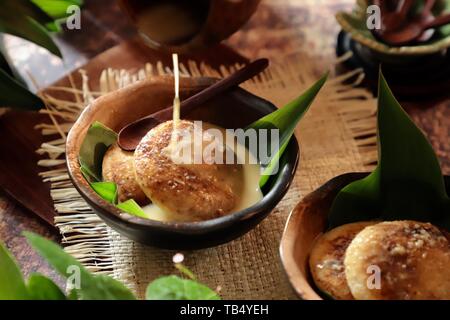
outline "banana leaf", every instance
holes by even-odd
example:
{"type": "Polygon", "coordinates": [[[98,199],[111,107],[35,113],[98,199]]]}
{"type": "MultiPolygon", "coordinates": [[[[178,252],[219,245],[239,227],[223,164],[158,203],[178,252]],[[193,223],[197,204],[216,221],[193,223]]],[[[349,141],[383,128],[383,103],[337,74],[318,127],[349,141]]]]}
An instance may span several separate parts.
{"type": "Polygon", "coordinates": [[[43,107],[44,105],[43,101],[36,95],[28,91],[28,86],[22,77],[11,62],[9,56],[3,52],[5,52],[2,35],[0,33],[0,107],[14,107],[26,110],[37,110],[43,107]]]}
{"type": "Polygon", "coordinates": [[[71,13],[66,11],[70,6],[75,5],[80,7],[84,2],[81,0],[28,0],[32,2],[52,18],[52,22],[45,23],[45,26],[49,31],[56,32],[62,31],[61,30],[60,24],[65,21],[65,20],[71,13]]]}
{"type": "MultiPolygon", "coordinates": [[[[77,270],[79,277],[79,286],[71,290],[76,290],[76,294],[71,293],[70,298],[79,297],[83,300],[134,300],[135,296],[129,289],[120,282],[107,275],[99,274],[93,274],[86,269],[81,263],[67,253],[58,245],[36,234],[29,232],[23,233],[31,247],[36,251],[57,271],[65,278],[70,278],[74,273],[69,270],[77,270]]],[[[36,289],[48,290],[48,284],[46,289],[40,286],[36,289]]],[[[62,297],[56,294],[56,298],[62,298],[62,297]]],[[[54,294],[51,295],[55,298],[54,294]]],[[[41,292],[43,295],[45,292],[41,292]]]]}
{"type": "Polygon", "coordinates": [[[66,296],[58,286],[49,278],[38,273],[30,274],[27,285],[31,300],[66,300],[66,296]]]}
{"type": "Polygon", "coordinates": [[[43,101],[37,96],[29,91],[18,81],[10,76],[7,72],[0,68],[0,107],[4,107],[9,106],[18,108],[26,110],[37,110],[43,107],[44,105],[43,101]]]}
{"type": "MultiPolygon", "coordinates": [[[[10,1],[2,0],[0,3],[0,35],[3,33],[9,34],[23,38],[45,48],[58,57],[63,57],[57,46],[47,31],[57,31],[57,24],[54,23],[55,17],[51,16],[51,9],[49,14],[38,5],[28,0],[18,0],[10,1]]],[[[0,53],[0,107],[14,107],[26,110],[37,110],[43,107],[44,105],[41,99],[27,90],[27,85],[20,75],[14,68],[5,54],[0,53]]],[[[57,3],[68,6],[72,4],[78,4],[81,2],[76,0],[68,1],[61,0],[57,3]]],[[[49,4],[43,5],[44,8],[51,7],[49,4]]]]}
{"type": "Polygon", "coordinates": [[[143,218],[148,218],[148,216],[138,204],[132,198],[128,200],[121,203],[117,204],[117,208],[118,208],[132,215],[137,216],[143,218]]]}
{"type": "Polygon", "coordinates": [[[3,41],[3,37],[0,33],[0,69],[1,69],[6,72],[9,76],[13,78],[18,82],[24,87],[27,88],[27,84],[12,63],[10,57],[4,52],[6,51],[4,47],[3,41]]]}
{"type": "Polygon", "coordinates": [[[16,261],[12,255],[7,249],[5,245],[0,241],[0,300],[24,300],[29,299],[29,294],[24,281],[23,276],[16,261]]]}
{"type": "Polygon", "coordinates": [[[450,230],[450,201],[445,188],[444,180],[437,157],[427,139],[402,108],[393,95],[381,72],[380,71],[378,105],[378,164],[375,170],[365,178],[349,184],[340,191],[333,202],[328,219],[330,228],[351,222],[376,219],[385,220],[409,220],[426,221],[450,230]]]}
{"type": "Polygon", "coordinates": [[[65,18],[70,14],[66,12],[68,7],[74,5],[81,6],[84,2],[80,0],[2,0],[0,3],[0,11],[6,13],[13,13],[16,15],[22,15],[31,18],[42,26],[45,26],[48,31],[59,31],[58,25],[54,23],[56,20],[60,20],[65,18]]]}
{"type": "Polygon", "coordinates": [[[62,58],[62,54],[53,40],[48,33],[46,29],[32,18],[20,13],[20,12],[13,15],[9,12],[0,10],[0,32],[9,34],[23,38],[45,48],[53,54],[61,58],[62,58]]]}
{"type": "Polygon", "coordinates": [[[104,155],[109,147],[117,141],[117,133],[103,125],[101,122],[95,121],[90,127],[80,148],[79,161],[85,176],[92,177],[92,181],[89,177],[90,182],[102,182],[102,163],[104,155]]]}
{"type": "Polygon", "coordinates": [[[111,182],[105,182],[101,181],[103,182],[94,182],[90,183],[90,185],[95,192],[101,197],[107,201],[113,204],[117,203],[116,202],[117,196],[117,186],[115,183],[111,182]]]}
{"type": "Polygon", "coordinates": [[[20,13],[33,19],[38,23],[43,26],[49,31],[54,32],[60,31],[59,25],[55,21],[54,17],[52,17],[39,6],[29,0],[16,0],[14,1],[5,1],[4,6],[9,7],[8,10],[12,12],[20,13]]]}
{"type": "Polygon", "coordinates": [[[33,3],[42,10],[48,15],[52,17],[52,19],[59,19],[67,17],[68,13],[67,12],[67,7],[74,5],[78,6],[82,6],[83,2],[82,0],[31,0],[32,4],[33,3]]]}
{"type": "MultiPolygon", "coordinates": [[[[269,179],[274,173],[275,169],[279,167],[279,161],[289,142],[299,121],[307,111],[327,79],[328,74],[326,74],[300,96],[290,102],[285,106],[256,121],[248,126],[246,129],[254,129],[256,130],[265,129],[269,130],[274,129],[279,129],[279,149],[275,150],[270,156],[270,161],[266,164],[262,164],[263,168],[263,172],[259,184],[261,188],[267,183],[269,179]]],[[[264,150],[271,150],[270,145],[264,150]]]]}
{"type": "Polygon", "coordinates": [[[29,0],[14,0],[12,1],[4,0],[0,2],[0,8],[2,11],[16,14],[19,13],[23,15],[27,16],[33,19],[42,25],[52,22],[54,19],[51,17],[43,10],[38,6],[29,0]]]}

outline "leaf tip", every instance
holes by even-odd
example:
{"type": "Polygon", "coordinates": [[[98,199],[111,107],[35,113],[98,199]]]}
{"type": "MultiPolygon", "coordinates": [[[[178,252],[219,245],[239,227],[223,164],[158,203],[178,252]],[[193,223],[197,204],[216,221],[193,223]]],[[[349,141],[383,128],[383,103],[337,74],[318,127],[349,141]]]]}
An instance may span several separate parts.
{"type": "Polygon", "coordinates": [[[327,72],[323,74],[321,78],[316,82],[318,83],[316,83],[319,89],[323,87],[323,86],[326,82],[330,74],[330,71],[327,71],[327,72]]]}

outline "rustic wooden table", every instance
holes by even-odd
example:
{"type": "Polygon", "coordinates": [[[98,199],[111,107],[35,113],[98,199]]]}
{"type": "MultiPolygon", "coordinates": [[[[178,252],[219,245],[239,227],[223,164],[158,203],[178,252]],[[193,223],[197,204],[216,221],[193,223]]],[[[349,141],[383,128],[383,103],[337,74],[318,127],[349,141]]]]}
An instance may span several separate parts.
{"type": "MultiPolygon", "coordinates": [[[[339,10],[351,8],[355,0],[263,0],[258,10],[246,26],[224,43],[249,59],[260,57],[276,58],[300,50],[308,50],[311,55],[322,56],[331,61],[334,57],[336,38],[339,28],[334,18],[334,13],[339,10]]],[[[58,59],[50,56],[42,49],[14,38],[7,38],[7,46],[20,69],[31,73],[40,87],[45,87],[60,78],[68,72],[82,65],[96,55],[136,35],[135,30],[123,16],[116,3],[99,0],[86,0],[82,13],[82,30],[68,32],[56,38],[65,58],[64,63],[58,59]]],[[[54,272],[26,243],[20,232],[30,230],[57,241],[59,237],[56,230],[7,197],[0,190],[0,238],[15,255],[24,273],[41,272],[62,281],[54,272]]],[[[433,101],[430,100],[405,104],[412,117],[427,134],[439,156],[444,172],[450,175],[450,100],[433,101]]]]}

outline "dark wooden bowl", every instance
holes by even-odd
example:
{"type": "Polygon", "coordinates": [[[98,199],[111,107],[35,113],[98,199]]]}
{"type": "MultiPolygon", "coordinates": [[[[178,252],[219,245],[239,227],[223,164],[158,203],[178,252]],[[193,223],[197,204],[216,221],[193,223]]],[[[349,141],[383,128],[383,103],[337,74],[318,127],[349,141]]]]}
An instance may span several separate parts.
{"type": "MultiPolygon", "coordinates": [[[[173,78],[165,76],[139,82],[101,97],[97,99],[85,109],[70,131],[67,140],[66,151],[68,170],[74,185],[86,201],[103,220],[115,230],[129,238],[139,242],[163,248],[176,249],[196,249],[214,246],[233,240],[252,229],[272,211],[286,193],[295,174],[299,158],[299,150],[297,140],[293,138],[281,160],[278,174],[272,177],[268,184],[269,188],[264,190],[264,197],[260,202],[249,208],[215,219],[199,222],[184,223],[172,222],[162,222],[139,218],[123,212],[97,195],[90,187],[81,173],[78,158],[80,148],[89,127],[94,121],[99,121],[116,131],[120,130],[123,126],[139,118],[171,105],[173,98],[173,78]]],[[[276,109],[275,105],[240,88],[235,88],[211,100],[190,114],[184,116],[189,119],[202,120],[227,128],[241,128],[276,109]]],[[[211,85],[215,80],[211,78],[181,78],[180,83],[180,94],[182,99],[194,94],[211,85]]]]}
{"type": "MultiPolygon", "coordinates": [[[[338,192],[345,186],[354,181],[362,178],[368,175],[368,173],[348,173],[336,177],[332,179],[319,188],[303,198],[290,214],[283,234],[280,246],[280,253],[283,265],[292,286],[300,298],[307,300],[322,300],[310,276],[309,267],[309,254],[316,238],[326,230],[327,222],[327,216],[333,201],[338,192]]],[[[447,192],[450,193],[450,177],[446,175],[445,179],[447,192]]]]}

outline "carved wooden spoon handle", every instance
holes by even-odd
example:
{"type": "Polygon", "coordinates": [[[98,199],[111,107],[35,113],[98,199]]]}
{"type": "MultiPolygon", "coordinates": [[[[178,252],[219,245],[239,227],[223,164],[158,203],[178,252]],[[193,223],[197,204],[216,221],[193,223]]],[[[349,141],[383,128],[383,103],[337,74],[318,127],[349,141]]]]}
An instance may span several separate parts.
{"type": "MultiPolygon", "coordinates": [[[[245,81],[254,77],[264,70],[269,65],[268,59],[263,58],[254,61],[248,64],[231,75],[218,81],[212,85],[206,88],[202,91],[192,96],[181,102],[180,109],[181,115],[188,113],[197,106],[202,104],[217,95],[226,91],[231,88],[240,84],[245,81]]],[[[162,121],[171,120],[173,108],[172,106],[152,114],[151,116],[162,121]]]]}
{"type": "Polygon", "coordinates": [[[450,12],[449,14],[445,14],[437,17],[433,20],[425,24],[424,24],[423,28],[426,29],[441,27],[442,26],[450,23],[450,12]]]}

